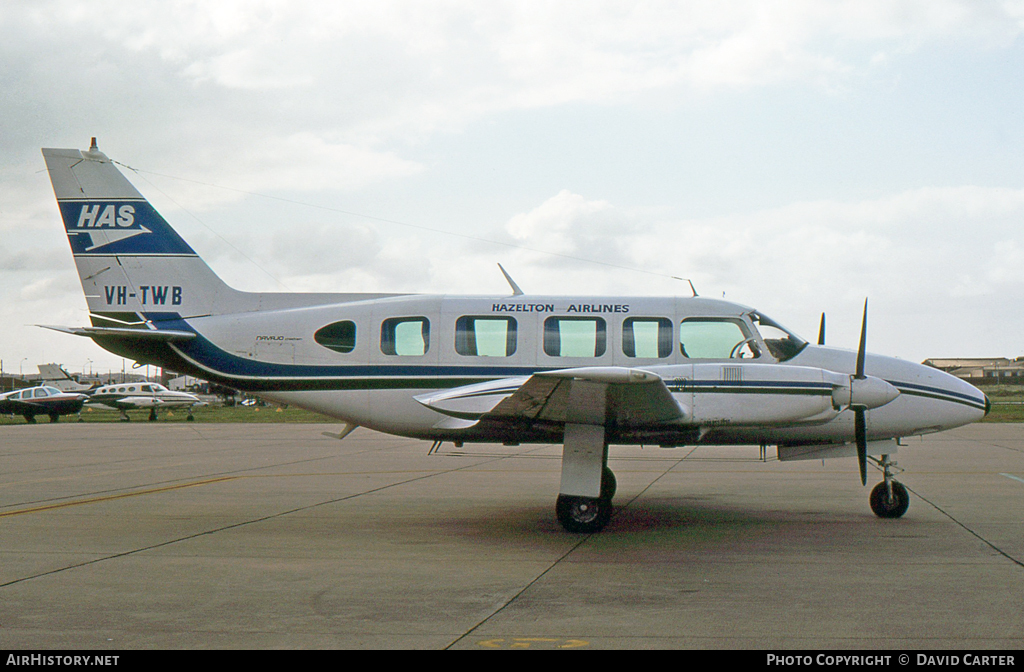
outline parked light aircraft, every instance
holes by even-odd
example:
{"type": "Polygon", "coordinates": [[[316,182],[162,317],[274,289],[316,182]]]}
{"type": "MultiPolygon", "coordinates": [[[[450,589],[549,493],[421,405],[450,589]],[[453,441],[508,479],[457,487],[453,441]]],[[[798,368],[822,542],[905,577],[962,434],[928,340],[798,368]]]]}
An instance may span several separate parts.
{"type": "Polygon", "coordinates": [[[87,384],[79,383],[58,364],[54,363],[48,364],[38,364],[41,382],[59,389],[66,392],[84,392],[91,389],[93,386],[87,384]]]}
{"type": "Polygon", "coordinates": [[[188,409],[187,421],[194,420],[192,409],[204,403],[195,395],[180,391],[173,391],[158,383],[142,382],[105,385],[95,389],[90,395],[90,404],[100,404],[119,410],[123,421],[130,421],[127,410],[148,409],[150,422],[158,419],[157,411],[163,409],[184,408],[188,409]]]}
{"type": "Polygon", "coordinates": [[[87,397],[84,393],[64,392],[52,386],[43,385],[0,394],[0,414],[15,414],[24,416],[28,423],[36,423],[35,415],[48,415],[52,422],[59,422],[59,416],[80,412],[87,397]]]}
{"type": "Polygon", "coordinates": [[[91,327],[50,327],[89,338],[115,354],[186,373],[277,401],[317,411],[347,422],[342,437],[357,426],[438,442],[563,443],[561,478],[555,509],[558,520],[569,531],[594,532],[609,522],[616,483],[608,464],[609,444],[775,446],[780,460],[857,456],[863,484],[868,456],[882,469],[883,479],[870,495],[871,508],[881,517],[901,517],[909,504],[907,489],[892,477],[899,438],[936,432],[976,421],[988,411],[989,401],[978,389],[940,370],[866,352],[866,303],[858,352],[810,344],[759,311],[735,303],[698,297],[674,298],[529,296],[512,283],[512,296],[321,293],[247,293],[228,287],[93,144],[89,150],[42,149],[91,314],[91,327]]]}

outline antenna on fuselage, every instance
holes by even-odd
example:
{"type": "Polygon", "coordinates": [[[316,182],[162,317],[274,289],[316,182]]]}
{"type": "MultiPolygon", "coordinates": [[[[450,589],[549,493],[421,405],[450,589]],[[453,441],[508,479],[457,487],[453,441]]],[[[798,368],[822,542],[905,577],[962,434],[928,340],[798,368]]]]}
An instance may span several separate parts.
{"type": "Polygon", "coordinates": [[[510,285],[513,291],[513,296],[520,296],[524,294],[524,293],[521,289],[510,276],[499,262],[498,264],[499,268],[507,281],[510,285]]]}

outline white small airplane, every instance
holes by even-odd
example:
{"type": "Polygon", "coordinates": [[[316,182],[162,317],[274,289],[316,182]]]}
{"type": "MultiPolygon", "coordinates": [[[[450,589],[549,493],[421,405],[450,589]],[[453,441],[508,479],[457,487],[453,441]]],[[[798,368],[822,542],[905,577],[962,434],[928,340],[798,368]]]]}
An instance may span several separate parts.
{"type": "Polygon", "coordinates": [[[600,531],[609,520],[617,481],[608,466],[609,445],[774,445],[780,460],[857,456],[863,484],[869,456],[881,470],[884,478],[872,492],[869,503],[879,517],[902,517],[909,504],[908,490],[892,477],[900,438],[936,432],[974,422],[988,413],[989,401],[978,389],[937,369],[866,352],[866,304],[858,352],[811,344],[757,310],[730,302],[696,297],[676,298],[528,296],[510,280],[512,296],[321,293],[246,293],[227,286],[95,146],[88,149],[42,149],[90,310],[91,327],[48,327],[88,338],[117,355],[179,371],[279,402],[310,409],[345,421],[340,439],[357,426],[436,442],[563,443],[562,468],[555,515],[567,531],[600,531]]]}
{"type": "Polygon", "coordinates": [[[186,408],[188,410],[187,421],[194,420],[193,409],[205,404],[198,397],[187,392],[173,391],[158,383],[142,382],[104,385],[91,391],[88,405],[102,405],[120,410],[122,421],[130,421],[127,410],[149,409],[149,421],[156,421],[158,417],[157,412],[163,409],[186,408]]]}

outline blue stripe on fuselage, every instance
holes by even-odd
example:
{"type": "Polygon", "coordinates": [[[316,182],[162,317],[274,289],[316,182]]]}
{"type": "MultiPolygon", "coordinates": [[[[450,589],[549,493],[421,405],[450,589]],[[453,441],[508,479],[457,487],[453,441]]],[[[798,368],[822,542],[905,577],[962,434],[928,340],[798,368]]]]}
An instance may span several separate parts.
{"type": "MultiPolygon", "coordinates": [[[[492,379],[527,375],[562,368],[531,366],[415,365],[392,364],[382,365],[313,365],[270,363],[245,358],[226,352],[208,340],[177,313],[146,313],[145,318],[161,328],[196,333],[197,337],[188,341],[175,342],[172,346],[179,354],[191,360],[198,366],[226,378],[241,380],[263,380],[270,379],[323,381],[327,379],[350,380],[363,378],[382,379],[418,378],[423,379],[456,378],[492,379]]],[[[664,381],[672,392],[791,394],[830,395],[832,387],[828,382],[817,383],[805,381],[742,381],[696,380],[677,378],[664,381]]],[[[951,390],[895,381],[887,381],[902,392],[915,396],[924,396],[984,409],[984,400],[951,390]]]]}

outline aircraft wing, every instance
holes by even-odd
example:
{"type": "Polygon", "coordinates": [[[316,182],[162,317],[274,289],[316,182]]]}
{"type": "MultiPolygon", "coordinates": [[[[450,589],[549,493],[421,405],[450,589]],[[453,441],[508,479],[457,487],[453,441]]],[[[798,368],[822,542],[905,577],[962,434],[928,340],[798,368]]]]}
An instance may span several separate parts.
{"type": "Polygon", "coordinates": [[[121,410],[128,410],[157,407],[162,406],[161,400],[151,396],[138,396],[134,397],[123,397],[104,400],[103,403],[121,410]]]}
{"type": "Polygon", "coordinates": [[[485,420],[493,422],[543,422],[635,426],[661,425],[686,421],[690,411],[675,400],[662,379],[656,374],[640,369],[621,367],[584,367],[536,373],[532,376],[509,378],[461,387],[416,397],[419,402],[436,411],[463,420],[485,420]]]}

